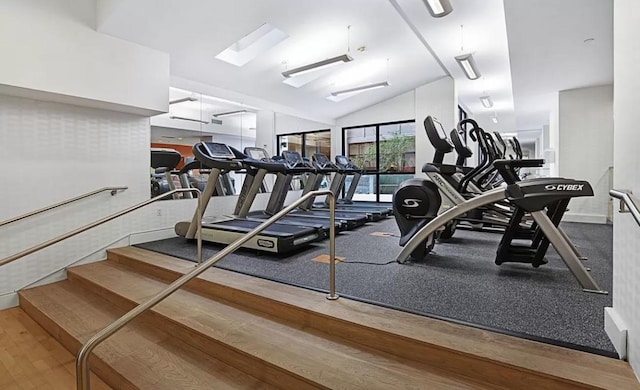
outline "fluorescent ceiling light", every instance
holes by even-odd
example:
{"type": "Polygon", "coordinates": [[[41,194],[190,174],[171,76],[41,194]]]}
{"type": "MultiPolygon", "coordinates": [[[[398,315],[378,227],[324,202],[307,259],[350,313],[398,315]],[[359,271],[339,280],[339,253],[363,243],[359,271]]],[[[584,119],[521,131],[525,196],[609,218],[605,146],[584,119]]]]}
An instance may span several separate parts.
{"type": "Polygon", "coordinates": [[[212,115],[215,117],[224,117],[228,116],[239,115],[243,114],[247,112],[247,110],[237,110],[235,111],[226,112],[215,114],[212,115]]]}
{"type": "Polygon", "coordinates": [[[196,122],[204,124],[217,124],[221,125],[223,121],[215,119],[213,119],[209,120],[211,121],[206,121],[198,119],[184,117],[178,116],[171,116],[168,118],[172,119],[183,120],[196,122]]]}
{"type": "Polygon", "coordinates": [[[309,72],[333,66],[352,61],[354,59],[347,54],[344,54],[339,56],[331,58],[307,65],[303,66],[283,72],[282,74],[285,78],[289,78],[293,76],[297,76],[305,74],[309,72]]]}
{"type": "Polygon", "coordinates": [[[189,101],[191,102],[193,101],[197,101],[198,99],[194,97],[190,96],[189,97],[179,98],[180,99],[170,100],[169,103],[170,105],[189,101]]]}
{"type": "Polygon", "coordinates": [[[383,82],[382,82],[366,85],[348,89],[334,92],[331,93],[332,96],[339,96],[353,93],[382,88],[389,86],[389,82],[385,81],[383,82]]]}
{"type": "Polygon", "coordinates": [[[228,47],[216,56],[215,58],[237,66],[242,66],[275,46],[284,40],[288,38],[287,34],[268,23],[264,23],[259,27],[228,47]]]}
{"type": "Polygon", "coordinates": [[[491,96],[482,96],[480,98],[482,105],[486,108],[491,108],[493,105],[493,103],[490,97],[491,96]]]}
{"type": "Polygon", "coordinates": [[[449,0],[423,0],[431,16],[436,17],[436,18],[445,16],[452,12],[452,7],[449,0]]]}
{"type": "Polygon", "coordinates": [[[476,80],[481,76],[478,70],[473,57],[471,53],[467,54],[454,57],[463,70],[467,78],[471,80],[476,80]]]}
{"type": "Polygon", "coordinates": [[[305,74],[294,77],[285,78],[282,82],[295,88],[299,88],[319,78],[329,71],[325,68],[326,69],[314,72],[309,72],[305,74]]]}
{"type": "Polygon", "coordinates": [[[492,116],[494,117],[491,117],[491,121],[495,124],[499,123],[498,122],[498,118],[496,116],[492,116]]]}

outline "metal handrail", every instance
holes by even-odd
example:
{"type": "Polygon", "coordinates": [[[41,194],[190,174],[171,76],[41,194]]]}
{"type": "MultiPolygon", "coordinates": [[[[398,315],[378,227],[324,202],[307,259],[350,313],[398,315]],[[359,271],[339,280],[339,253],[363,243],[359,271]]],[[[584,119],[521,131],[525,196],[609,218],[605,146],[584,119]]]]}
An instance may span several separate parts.
{"type": "Polygon", "coordinates": [[[320,190],[310,192],[298,199],[290,205],[283,209],[242,237],[228,245],[224,249],[172,283],[163,290],[130,311],[86,341],[79,351],[76,361],[77,390],[90,390],[90,379],[88,363],[89,354],[95,347],[145,311],[151,308],[179,289],[185,284],[205,271],[211,266],[236,250],[243,244],[301,204],[309,198],[315,196],[325,195],[330,196],[330,290],[327,299],[334,300],[338,298],[335,292],[335,195],[329,190],[320,190]]]}
{"type": "Polygon", "coordinates": [[[609,195],[620,200],[620,207],[619,212],[630,212],[637,223],[640,227],[640,212],[636,203],[631,196],[633,194],[629,191],[623,190],[617,190],[613,189],[609,191],[609,195]],[[625,203],[628,208],[628,210],[624,208],[625,203]]]}
{"type": "MultiPolygon", "coordinates": [[[[201,219],[202,213],[200,206],[202,202],[201,197],[201,192],[196,188],[188,188],[184,189],[175,189],[140,203],[121,211],[103,218],[99,220],[44,242],[13,255],[0,260],[0,267],[33,253],[57,243],[71,237],[90,229],[103,224],[121,216],[129,213],[150,204],[173,195],[180,192],[194,192],[198,194],[198,214],[201,219]]],[[[199,227],[198,232],[198,250],[197,254],[200,263],[202,258],[201,245],[201,230],[199,227]]]]}
{"type": "Polygon", "coordinates": [[[72,198],[63,201],[16,217],[0,222],[0,227],[21,220],[25,219],[30,217],[74,202],[97,194],[106,191],[110,191],[112,196],[116,195],[118,191],[123,191],[129,188],[126,186],[115,186],[111,187],[106,187],[72,198]]]}

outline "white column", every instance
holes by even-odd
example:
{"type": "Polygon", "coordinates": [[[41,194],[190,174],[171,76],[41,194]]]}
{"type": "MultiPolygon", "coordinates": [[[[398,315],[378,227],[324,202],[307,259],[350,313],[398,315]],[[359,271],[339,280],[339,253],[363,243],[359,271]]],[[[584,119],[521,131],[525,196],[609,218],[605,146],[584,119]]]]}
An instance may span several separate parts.
{"type": "Polygon", "coordinates": [[[550,113],[549,122],[549,137],[548,148],[545,153],[544,158],[546,162],[545,167],[548,167],[550,176],[554,177],[559,175],[559,161],[558,157],[559,149],[558,151],[559,145],[559,95],[555,94],[555,102],[550,113]]]}
{"type": "Polygon", "coordinates": [[[278,151],[275,144],[276,140],[275,117],[275,113],[273,111],[265,110],[261,110],[257,112],[256,123],[256,142],[255,140],[256,147],[264,148],[270,156],[278,151]]]}

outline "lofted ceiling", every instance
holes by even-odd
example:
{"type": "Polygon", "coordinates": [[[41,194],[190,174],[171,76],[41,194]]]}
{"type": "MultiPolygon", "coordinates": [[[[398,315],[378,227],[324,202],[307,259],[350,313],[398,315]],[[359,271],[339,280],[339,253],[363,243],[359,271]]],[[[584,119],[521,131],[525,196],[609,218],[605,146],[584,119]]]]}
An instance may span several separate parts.
{"type": "Polygon", "coordinates": [[[500,119],[499,124],[490,126],[503,131],[540,128],[549,121],[550,97],[559,90],[612,83],[612,0],[450,0],[455,11],[443,18],[431,18],[422,0],[295,0],[229,0],[98,0],[98,31],[170,53],[172,76],[190,80],[288,107],[312,117],[334,119],[385,100],[447,75],[455,78],[460,103],[486,125],[494,114],[500,119]],[[215,59],[216,55],[266,22],[283,31],[288,38],[255,59],[240,67],[215,59]],[[324,72],[315,80],[299,88],[284,84],[283,71],[349,52],[355,60],[324,72]],[[391,86],[356,95],[338,102],[325,99],[334,91],[387,80],[391,86]],[[473,52],[483,78],[473,81],[466,79],[453,58],[463,52],[473,52]],[[483,108],[478,97],[489,94],[495,105],[489,109],[483,108]]]}

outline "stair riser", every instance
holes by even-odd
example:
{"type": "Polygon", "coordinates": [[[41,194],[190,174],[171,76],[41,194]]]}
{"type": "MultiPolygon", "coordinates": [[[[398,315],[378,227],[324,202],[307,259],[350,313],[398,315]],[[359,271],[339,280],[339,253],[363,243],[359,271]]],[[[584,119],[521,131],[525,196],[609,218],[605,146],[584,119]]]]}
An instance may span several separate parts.
{"type": "MultiPolygon", "coordinates": [[[[273,365],[258,357],[244,353],[224,343],[209,337],[193,329],[176,322],[159,313],[152,308],[135,320],[142,321],[145,325],[158,327],[168,333],[176,337],[185,343],[229,365],[234,367],[259,380],[280,388],[311,389],[324,388],[319,384],[310,383],[305,379],[273,365]]],[[[73,269],[69,269],[67,274],[69,282],[92,292],[127,312],[135,307],[137,303],[83,277],[75,273],[73,269]]]]}
{"type": "MultiPolygon", "coordinates": [[[[582,389],[586,388],[582,383],[568,382],[564,379],[543,376],[535,371],[526,371],[519,367],[513,367],[500,362],[482,360],[474,356],[450,349],[445,349],[394,334],[345,321],[310,310],[292,306],[275,300],[199,278],[188,283],[184,289],[206,296],[224,300],[298,324],[303,327],[308,327],[404,358],[498,386],[509,388],[542,388],[551,390],[582,389]]],[[[114,261],[138,271],[158,278],[166,282],[172,282],[184,274],[114,253],[109,253],[109,261],[114,261]]]]}
{"type": "MultiPolygon", "coordinates": [[[[64,329],[58,325],[35,305],[26,298],[20,294],[20,307],[33,319],[71,353],[76,356],[84,341],[75,338],[64,329]]],[[[102,360],[94,355],[90,355],[89,364],[90,370],[111,387],[115,389],[137,389],[133,384],[102,360]]]]}

